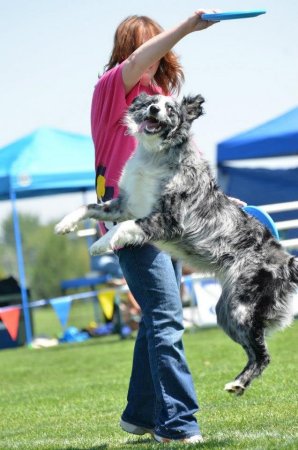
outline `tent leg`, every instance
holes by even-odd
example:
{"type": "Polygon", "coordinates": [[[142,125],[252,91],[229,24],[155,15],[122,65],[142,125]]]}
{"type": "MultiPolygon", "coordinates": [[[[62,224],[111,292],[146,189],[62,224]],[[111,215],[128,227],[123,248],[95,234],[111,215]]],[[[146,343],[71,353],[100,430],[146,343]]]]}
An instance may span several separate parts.
{"type": "Polygon", "coordinates": [[[23,310],[25,326],[26,338],[26,342],[28,346],[32,341],[32,334],[31,323],[30,319],[28,298],[25,273],[22,246],[21,236],[19,222],[16,205],[16,195],[15,193],[11,188],[10,193],[10,197],[12,202],[13,222],[15,238],[18,267],[20,282],[21,293],[23,310]]]}

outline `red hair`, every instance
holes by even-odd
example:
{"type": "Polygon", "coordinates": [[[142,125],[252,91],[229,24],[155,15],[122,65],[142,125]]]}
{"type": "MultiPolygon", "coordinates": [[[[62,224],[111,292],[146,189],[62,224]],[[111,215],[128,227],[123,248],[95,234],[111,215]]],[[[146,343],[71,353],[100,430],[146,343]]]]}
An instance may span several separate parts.
{"type": "MultiPolygon", "coordinates": [[[[156,22],[146,16],[140,16],[134,15],[128,17],[120,23],[116,30],[114,37],[114,46],[109,61],[105,67],[105,71],[109,70],[126,59],[139,47],[146,41],[162,32],[163,28],[156,22]]],[[[173,51],[169,51],[160,61],[158,69],[154,77],[154,82],[167,94],[175,92],[179,92],[181,86],[184,79],[182,67],[176,55],[173,51]]]]}

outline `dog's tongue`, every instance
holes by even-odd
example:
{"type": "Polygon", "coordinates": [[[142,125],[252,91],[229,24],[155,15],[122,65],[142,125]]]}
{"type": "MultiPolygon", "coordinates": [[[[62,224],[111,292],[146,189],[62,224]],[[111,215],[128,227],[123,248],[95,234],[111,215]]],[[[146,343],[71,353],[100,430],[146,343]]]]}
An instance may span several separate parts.
{"type": "Polygon", "coordinates": [[[149,130],[155,130],[159,125],[157,121],[152,121],[154,120],[147,119],[142,122],[139,127],[139,132],[142,132],[146,127],[149,130]]]}

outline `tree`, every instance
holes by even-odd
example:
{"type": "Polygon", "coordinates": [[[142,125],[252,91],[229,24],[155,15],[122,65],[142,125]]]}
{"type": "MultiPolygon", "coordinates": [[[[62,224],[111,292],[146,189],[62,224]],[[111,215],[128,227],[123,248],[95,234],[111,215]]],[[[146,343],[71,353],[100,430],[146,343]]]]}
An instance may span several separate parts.
{"type": "MultiPolygon", "coordinates": [[[[84,275],[89,269],[89,260],[88,249],[85,241],[81,239],[75,239],[70,236],[56,236],[53,231],[54,224],[41,225],[38,217],[28,214],[20,214],[19,216],[27,285],[29,287],[32,299],[45,298],[50,298],[61,294],[60,289],[60,283],[62,279],[73,278],[84,275]]],[[[0,276],[4,277],[11,275],[18,279],[18,273],[12,217],[10,216],[3,221],[0,245],[0,276]]]]}
{"type": "Polygon", "coordinates": [[[71,278],[82,277],[89,269],[89,258],[87,246],[85,241],[80,239],[73,239],[67,236],[57,236],[53,233],[54,223],[44,230],[43,240],[40,244],[38,254],[36,260],[36,266],[32,278],[32,286],[34,286],[34,291],[39,298],[46,298],[61,295],[60,284],[61,280],[71,278]]]}

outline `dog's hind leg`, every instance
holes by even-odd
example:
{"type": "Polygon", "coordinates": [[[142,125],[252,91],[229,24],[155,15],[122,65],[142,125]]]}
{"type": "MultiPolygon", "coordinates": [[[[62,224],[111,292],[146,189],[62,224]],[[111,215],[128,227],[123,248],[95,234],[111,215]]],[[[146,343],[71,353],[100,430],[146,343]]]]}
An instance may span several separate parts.
{"type": "Polygon", "coordinates": [[[269,363],[270,359],[264,338],[264,328],[259,320],[257,326],[254,322],[253,318],[250,317],[244,305],[238,302],[232,301],[224,291],[218,303],[216,309],[218,323],[231,338],[242,346],[248,357],[248,361],[246,365],[239,375],[232,382],[225,384],[225,390],[236,395],[242,395],[253,379],[260,375],[269,363]]]}
{"type": "Polygon", "coordinates": [[[230,383],[226,384],[225,389],[227,391],[239,395],[243,395],[244,391],[251,383],[254,379],[260,375],[270,362],[270,357],[266,345],[264,337],[264,329],[256,330],[252,328],[249,330],[241,330],[236,341],[244,348],[248,357],[248,363],[238,376],[230,383]]]}

